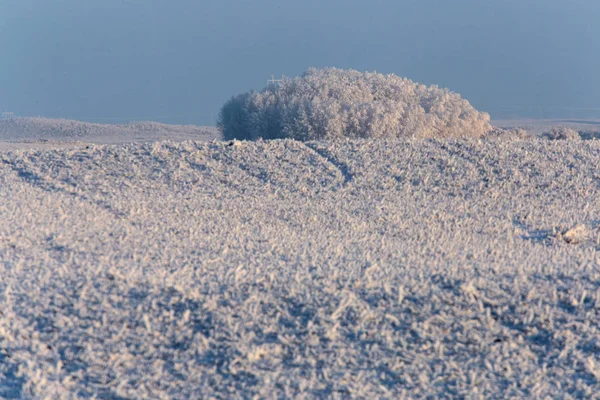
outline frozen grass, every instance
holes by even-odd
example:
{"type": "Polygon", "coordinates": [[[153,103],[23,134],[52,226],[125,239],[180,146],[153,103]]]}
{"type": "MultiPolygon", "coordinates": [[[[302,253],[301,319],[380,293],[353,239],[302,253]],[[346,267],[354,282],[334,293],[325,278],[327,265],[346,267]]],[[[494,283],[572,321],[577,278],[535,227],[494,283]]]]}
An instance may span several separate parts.
{"type": "Polygon", "coordinates": [[[36,152],[0,153],[0,397],[99,398],[360,398],[592,398],[600,393],[600,279],[598,233],[600,141],[551,141],[536,139],[486,140],[425,140],[314,142],[164,142],[36,152]]]}

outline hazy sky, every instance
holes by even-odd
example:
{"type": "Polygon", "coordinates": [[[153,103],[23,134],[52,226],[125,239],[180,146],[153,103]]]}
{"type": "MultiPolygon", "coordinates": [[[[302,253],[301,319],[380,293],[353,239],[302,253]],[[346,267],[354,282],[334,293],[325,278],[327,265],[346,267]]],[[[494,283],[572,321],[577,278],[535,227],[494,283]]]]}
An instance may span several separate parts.
{"type": "Polygon", "coordinates": [[[223,102],[236,93],[264,87],[270,75],[297,76],[310,66],[350,68],[396,74],[424,83],[447,87],[462,94],[476,107],[498,117],[514,114],[537,115],[541,105],[544,115],[579,116],[583,111],[562,110],[557,107],[598,108],[595,115],[600,115],[600,0],[168,0],[0,0],[0,111],[12,111],[21,116],[36,115],[116,122],[132,119],[149,119],[173,123],[210,124],[223,102]]]}

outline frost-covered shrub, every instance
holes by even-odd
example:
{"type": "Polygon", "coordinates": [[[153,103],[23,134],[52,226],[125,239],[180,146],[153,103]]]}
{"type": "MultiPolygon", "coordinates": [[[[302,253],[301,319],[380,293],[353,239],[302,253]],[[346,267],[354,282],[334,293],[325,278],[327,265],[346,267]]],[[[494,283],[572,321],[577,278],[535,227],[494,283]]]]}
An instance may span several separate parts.
{"type": "Polygon", "coordinates": [[[493,127],[488,133],[488,137],[506,139],[524,139],[529,138],[534,136],[526,130],[522,128],[503,128],[493,127]]]}
{"type": "Polygon", "coordinates": [[[553,128],[549,131],[542,134],[542,138],[543,137],[550,140],[582,140],[578,132],[572,129],[564,127],[560,127],[558,128],[553,128]]]}
{"type": "Polygon", "coordinates": [[[578,131],[580,136],[582,140],[585,140],[600,139],[600,127],[595,127],[597,128],[590,129],[586,129],[578,131]]]}
{"type": "Polygon", "coordinates": [[[479,112],[458,94],[435,86],[427,86],[393,75],[327,68],[322,70],[310,69],[301,76],[293,79],[287,78],[278,84],[271,84],[260,92],[252,91],[233,97],[221,109],[218,124],[225,139],[255,139],[292,138],[300,140],[334,139],[343,137],[358,138],[399,137],[408,136],[424,138],[431,137],[481,137],[491,130],[488,114],[479,112]]]}

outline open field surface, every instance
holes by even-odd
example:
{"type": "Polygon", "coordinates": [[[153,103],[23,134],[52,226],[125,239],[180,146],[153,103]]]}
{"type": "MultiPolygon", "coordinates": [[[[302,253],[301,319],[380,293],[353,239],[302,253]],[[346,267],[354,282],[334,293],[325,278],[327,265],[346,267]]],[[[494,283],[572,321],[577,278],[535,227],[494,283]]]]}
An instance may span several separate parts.
{"type": "Polygon", "coordinates": [[[34,150],[68,148],[84,148],[92,144],[113,144],[149,142],[168,138],[173,141],[192,140],[207,140],[216,139],[221,137],[216,128],[190,125],[171,125],[145,121],[117,125],[109,124],[101,124],[69,120],[34,117],[24,117],[4,120],[0,120],[0,151],[7,151],[21,149],[30,149],[34,150]]]}
{"type": "Polygon", "coordinates": [[[544,133],[555,127],[564,127],[572,129],[579,132],[581,137],[585,139],[600,138],[600,119],[589,119],[567,118],[565,119],[516,119],[494,120],[491,121],[492,125],[502,128],[522,128],[535,135],[539,136],[544,133]]]}
{"type": "Polygon", "coordinates": [[[592,398],[600,393],[600,141],[492,140],[425,140],[314,142],[206,142],[196,141],[95,145],[54,150],[3,152],[0,156],[0,397],[101,398],[280,398],[284,397],[387,398],[465,397],[470,398],[592,398]]]}

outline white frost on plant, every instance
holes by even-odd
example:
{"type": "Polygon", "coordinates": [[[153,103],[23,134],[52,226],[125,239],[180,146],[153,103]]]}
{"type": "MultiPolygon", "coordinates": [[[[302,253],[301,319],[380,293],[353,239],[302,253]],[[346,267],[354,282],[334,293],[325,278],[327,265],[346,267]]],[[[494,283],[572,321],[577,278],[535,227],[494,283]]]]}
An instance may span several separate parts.
{"type": "Polygon", "coordinates": [[[573,129],[565,127],[555,127],[542,134],[542,137],[549,140],[581,140],[581,137],[579,133],[573,129]]]}
{"type": "Polygon", "coordinates": [[[220,113],[218,125],[225,139],[291,138],[299,140],[313,140],[343,138],[456,137],[481,137],[491,130],[488,114],[476,110],[458,94],[435,86],[426,86],[392,74],[386,75],[373,72],[362,73],[354,70],[344,70],[332,68],[320,69],[313,68],[293,79],[286,78],[277,85],[270,85],[260,92],[252,91],[233,97],[223,107],[220,113]]]}

